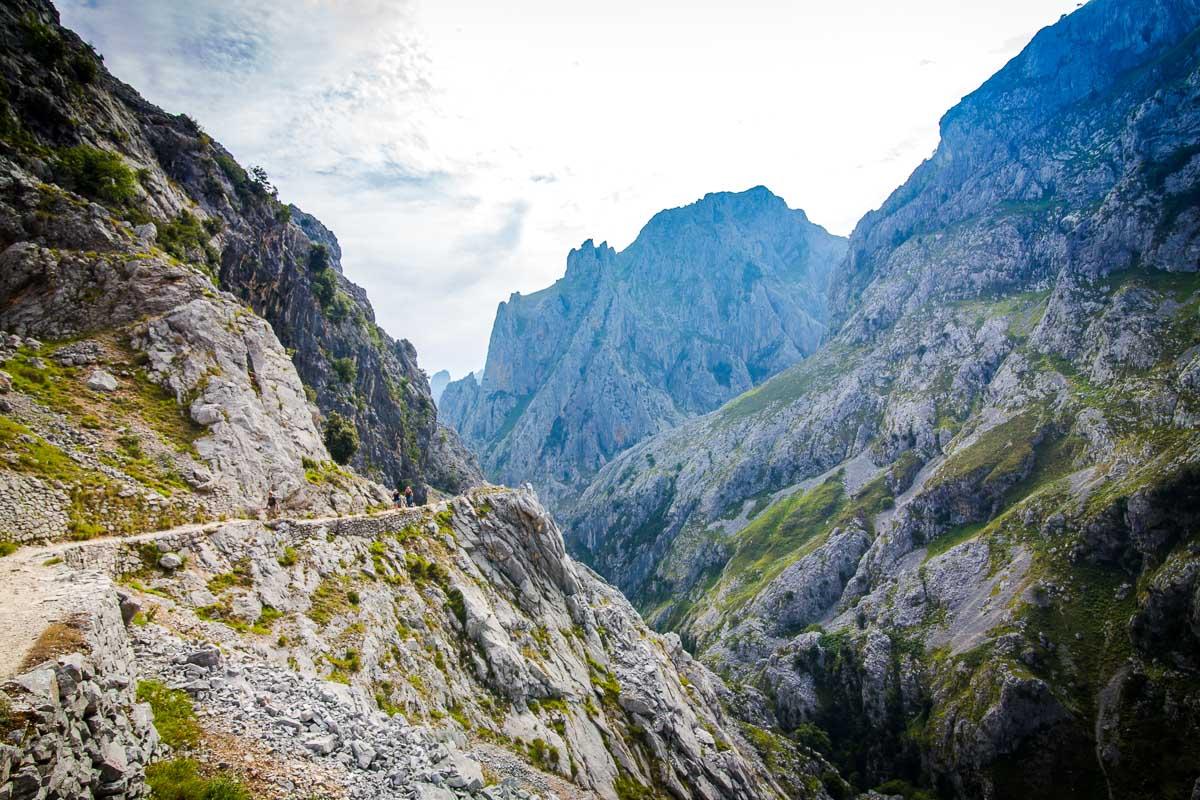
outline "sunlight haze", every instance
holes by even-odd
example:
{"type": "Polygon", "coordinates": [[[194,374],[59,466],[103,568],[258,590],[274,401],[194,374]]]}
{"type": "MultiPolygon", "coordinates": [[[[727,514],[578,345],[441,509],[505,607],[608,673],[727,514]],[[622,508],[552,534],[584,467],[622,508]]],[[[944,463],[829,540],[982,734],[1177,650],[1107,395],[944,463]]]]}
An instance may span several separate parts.
{"type": "Polygon", "coordinates": [[[878,205],[936,147],[939,116],[1017,53],[1036,31],[1077,6],[1072,2],[852,2],[641,3],[626,0],[586,5],[527,0],[505,3],[302,2],[281,7],[249,0],[220,0],[201,10],[179,3],[66,0],[59,4],[65,22],[98,48],[110,70],[171,112],[188,112],[243,163],[264,165],[281,195],[326,222],[343,244],[345,273],[370,292],[379,321],[392,335],[413,341],[427,374],[446,367],[456,378],[483,365],[495,306],[513,291],[532,292],[562,276],[567,251],[589,237],[623,249],[653,213],[715,192],[765,185],[834,233],[848,234],[862,214],[878,205]]]}

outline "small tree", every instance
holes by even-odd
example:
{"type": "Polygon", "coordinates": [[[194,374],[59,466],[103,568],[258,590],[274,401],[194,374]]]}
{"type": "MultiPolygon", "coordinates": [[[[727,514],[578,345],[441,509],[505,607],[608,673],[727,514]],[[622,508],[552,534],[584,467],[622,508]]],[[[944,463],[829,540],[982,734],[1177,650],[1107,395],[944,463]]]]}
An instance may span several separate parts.
{"type": "Polygon", "coordinates": [[[358,434],[353,422],[348,418],[337,412],[330,412],[325,424],[324,440],[332,458],[339,464],[347,464],[358,449],[360,444],[358,434]]]}

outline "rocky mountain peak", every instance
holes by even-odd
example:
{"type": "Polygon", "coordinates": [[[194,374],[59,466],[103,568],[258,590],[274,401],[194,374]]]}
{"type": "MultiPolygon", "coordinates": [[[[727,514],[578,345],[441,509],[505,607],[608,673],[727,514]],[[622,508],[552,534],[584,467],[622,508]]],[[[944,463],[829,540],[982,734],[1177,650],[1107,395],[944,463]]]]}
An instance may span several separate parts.
{"type": "Polygon", "coordinates": [[[743,192],[710,194],[690,205],[657,213],[624,252],[588,241],[568,255],[566,277],[546,289],[527,296],[515,295],[498,307],[481,382],[457,381],[446,388],[442,414],[477,451],[494,481],[532,481],[556,509],[611,457],[645,437],[709,409],[805,357],[823,336],[828,280],[844,251],[844,240],[829,234],[762,186],[743,192]]]}

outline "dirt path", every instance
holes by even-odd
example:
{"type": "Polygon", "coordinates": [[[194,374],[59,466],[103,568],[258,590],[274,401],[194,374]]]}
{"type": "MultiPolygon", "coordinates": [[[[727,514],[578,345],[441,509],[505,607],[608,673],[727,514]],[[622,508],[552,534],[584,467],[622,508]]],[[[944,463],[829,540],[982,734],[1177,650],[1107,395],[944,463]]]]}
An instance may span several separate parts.
{"type": "MultiPolygon", "coordinates": [[[[209,523],[186,525],[124,537],[110,537],[81,541],[70,541],[22,547],[9,556],[0,558],[0,681],[18,673],[23,661],[38,638],[51,623],[64,620],[76,610],[79,599],[78,591],[71,588],[77,573],[60,562],[63,552],[119,542],[142,542],[174,534],[194,533],[208,529],[216,530],[222,523],[209,523]]],[[[351,520],[369,515],[362,514],[294,520],[310,524],[351,520]]]]}
{"type": "Polygon", "coordinates": [[[0,680],[16,674],[30,649],[50,623],[70,615],[70,571],[62,566],[43,566],[43,562],[50,558],[49,548],[25,548],[17,553],[0,560],[0,680]]]}

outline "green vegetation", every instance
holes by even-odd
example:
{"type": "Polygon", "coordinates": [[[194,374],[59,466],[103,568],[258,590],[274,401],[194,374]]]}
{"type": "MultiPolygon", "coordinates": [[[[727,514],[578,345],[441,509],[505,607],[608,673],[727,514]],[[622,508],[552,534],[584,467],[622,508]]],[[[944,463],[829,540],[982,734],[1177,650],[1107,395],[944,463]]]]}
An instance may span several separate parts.
{"type": "Polygon", "coordinates": [[[298,561],[298,552],[293,546],[285,546],[282,554],[277,559],[278,563],[285,568],[294,566],[298,561]]]}
{"type": "Polygon", "coordinates": [[[208,243],[220,223],[209,219],[202,221],[187,210],[182,210],[174,220],[155,223],[158,229],[157,240],[158,246],[172,256],[182,261],[190,260],[192,251],[203,251],[205,264],[213,271],[220,267],[220,254],[208,243]]]}
{"type": "Polygon", "coordinates": [[[313,293],[327,319],[336,324],[342,322],[354,312],[354,302],[339,288],[336,271],[332,268],[328,248],[322,244],[314,244],[310,250],[307,262],[313,293]]]}
{"type": "Polygon", "coordinates": [[[47,66],[53,66],[65,57],[67,50],[66,44],[58,32],[52,27],[41,22],[32,12],[28,12],[19,20],[25,45],[37,60],[47,66]]]}
{"type": "Polygon", "coordinates": [[[173,759],[148,765],[146,769],[146,782],[150,789],[150,800],[251,800],[252,794],[236,779],[223,773],[207,779],[201,775],[199,762],[189,759],[173,759]]]}
{"type": "Polygon", "coordinates": [[[357,366],[355,360],[351,357],[333,358],[330,363],[334,373],[340,383],[348,385],[353,385],[357,376],[357,366]]]}
{"type": "Polygon", "coordinates": [[[927,543],[927,548],[925,560],[929,560],[946,552],[961,544],[974,538],[986,527],[987,523],[980,522],[958,526],[949,530],[927,543]]]}
{"type": "Polygon", "coordinates": [[[319,461],[304,457],[301,462],[305,470],[305,476],[308,483],[320,486],[328,485],[340,488],[347,488],[353,483],[354,479],[353,473],[332,461],[319,461]]]}
{"type": "Polygon", "coordinates": [[[826,530],[826,523],[842,505],[843,487],[840,474],[805,492],[798,492],[775,503],[734,536],[731,542],[733,554],[725,568],[723,582],[736,579],[738,586],[724,597],[723,604],[728,608],[738,608],[750,600],[766,585],[803,554],[819,545],[818,537],[826,530]]]}
{"type": "Polygon", "coordinates": [[[8,540],[0,540],[0,557],[8,556],[15,552],[19,549],[19,545],[15,542],[8,540]]]}
{"type": "Polygon", "coordinates": [[[330,413],[325,423],[324,438],[325,444],[335,462],[343,465],[349,462],[360,446],[359,436],[356,428],[352,420],[335,411],[330,413]]]}
{"type": "Polygon", "coordinates": [[[154,724],[163,742],[174,748],[191,747],[198,745],[202,731],[197,721],[192,702],[184,691],[171,689],[158,680],[143,680],[138,683],[136,694],[139,702],[149,703],[154,715],[154,724]]]}
{"type": "Polygon", "coordinates": [[[826,389],[834,384],[839,377],[851,371],[859,361],[859,353],[852,348],[834,342],[793,367],[775,376],[759,386],[744,393],[728,403],[717,412],[720,419],[726,422],[734,422],[752,416],[774,405],[790,403],[808,394],[826,389]]]}
{"type": "Polygon", "coordinates": [[[85,145],[77,145],[59,152],[56,161],[56,171],[60,183],[67,188],[88,198],[116,206],[122,206],[132,201],[137,195],[136,175],[118,154],[85,145]]]}
{"type": "Polygon", "coordinates": [[[307,616],[321,626],[327,625],[334,617],[347,612],[352,606],[348,594],[349,579],[344,575],[327,577],[321,582],[313,593],[307,616]]]}
{"type": "Polygon", "coordinates": [[[939,484],[960,480],[980,478],[976,484],[981,488],[997,486],[1002,490],[1015,482],[1020,472],[1027,468],[1034,455],[1034,448],[1041,435],[1042,424],[1040,409],[1027,409],[980,435],[973,444],[955,453],[939,468],[935,478],[939,484]]]}
{"type": "Polygon", "coordinates": [[[207,589],[215,595],[219,595],[228,589],[236,586],[245,587],[254,586],[248,558],[244,558],[235,563],[231,571],[213,576],[207,583],[207,589]]]}
{"type": "Polygon", "coordinates": [[[658,800],[662,795],[653,789],[642,784],[630,774],[623,772],[614,780],[614,788],[620,800],[658,800]]]}
{"type": "Polygon", "coordinates": [[[556,771],[559,763],[560,753],[557,747],[548,743],[538,736],[526,745],[526,752],[531,762],[537,767],[546,771],[556,771]]]}

